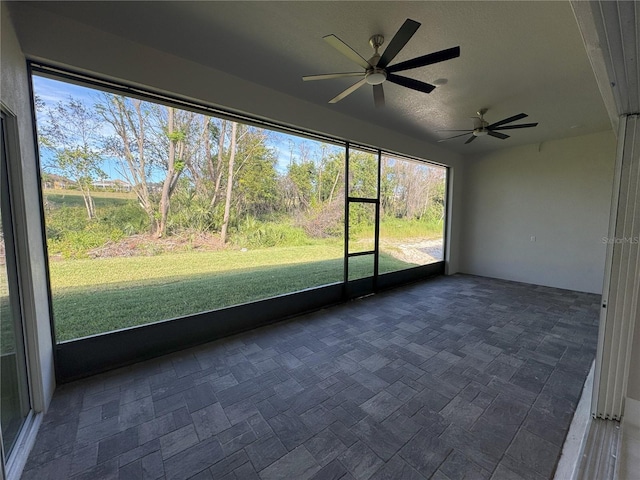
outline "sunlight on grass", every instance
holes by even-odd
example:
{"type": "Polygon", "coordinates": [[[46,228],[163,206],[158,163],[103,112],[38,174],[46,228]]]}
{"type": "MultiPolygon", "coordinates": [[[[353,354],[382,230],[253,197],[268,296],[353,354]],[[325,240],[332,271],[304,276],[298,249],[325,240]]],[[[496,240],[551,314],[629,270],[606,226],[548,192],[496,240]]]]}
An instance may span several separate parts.
{"type": "MultiPolygon", "coordinates": [[[[343,258],[325,258],[337,252],[307,247],[280,248],[251,252],[226,252],[179,254],[144,258],[57,262],[52,263],[52,288],[57,341],[63,341],[138,325],[217,309],[267,298],[308,288],[343,281],[343,258]],[[253,261],[269,259],[269,263],[261,265],[247,261],[247,270],[222,268],[232,253],[248,255],[253,261]],[[81,284],[75,284],[63,275],[64,270],[77,268],[77,262],[84,262],[85,278],[79,272],[76,278],[81,284]],[[123,269],[127,262],[138,267],[125,279],[115,272],[114,264],[123,269]],[[158,277],[160,271],[182,272],[180,276],[158,277]],[[65,279],[67,287],[62,288],[53,281],[54,270],[58,279],[65,279]],[[92,269],[92,283],[86,277],[86,268],[100,264],[100,267],[92,269]],[[101,275],[108,275],[112,282],[108,285],[94,283],[103,280],[101,275]],[[157,276],[149,281],[146,273],[153,273],[157,276]]],[[[372,275],[366,257],[356,257],[349,267],[356,277],[372,275]]],[[[395,270],[414,266],[383,255],[380,259],[381,266],[395,270]]]]}
{"type": "MultiPolygon", "coordinates": [[[[70,206],[75,203],[82,206],[84,204],[82,194],[79,190],[67,189],[51,189],[43,188],[43,196],[49,198],[53,198],[62,203],[68,204],[70,206]]],[[[98,191],[92,191],[93,200],[106,199],[118,199],[135,200],[136,196],[134,192],[119,192],[96,190],[98,191]]]]}
{"type": "Polygon", "coordinates": [[[86,259],[55,261],[50,264],[52,289],[57,292],[67,288],[92,287],[102,291],[104,284],[121,284],[140,281],[146,284],[163,283],[204,274],[230,272],[267,266],[300,264],[333,258],[340,258],[343,253],[342,245],[334,242],[320,245],[272,248],[242,251],[238,250],[191,252],[158,255],[154,256],[120,257],[100,259],[86,259]]]}
{"type": "Polygon", "coordinates": [[[435,221],[427,223],[421,220],[414,220],[390,218],[385,218],[380,224],[380,237],[384,238],[401,239],[405,240],[414,238],[425,239],[429,239],[442,238],[443,232],[443,221],[435,221]]]}

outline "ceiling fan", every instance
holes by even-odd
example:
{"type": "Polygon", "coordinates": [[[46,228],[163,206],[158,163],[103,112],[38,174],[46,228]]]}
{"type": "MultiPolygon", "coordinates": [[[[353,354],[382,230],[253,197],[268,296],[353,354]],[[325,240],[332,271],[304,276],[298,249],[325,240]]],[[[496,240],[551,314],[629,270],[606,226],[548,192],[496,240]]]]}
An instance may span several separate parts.
{"type": "Polygon", "coordinates": [[[415,90],[429,94],[435,87],[434,85],[396,74],[398,72],[425,66],[459,57],[460,53],[460,47],[455,47],[418,57],[389,66],[389,64],[409,41],[421,24],[408,18],[394,36],[382,55],[378,51],[384,42],[384,37],[380,35],[374,35],[370,38],[369,42],[375,53],[369,60],[365,59],[335,35],[326,35],[324,40],[348,58],[362,67],[365,71],[342,73],[338,73],[304,76],[303,81],[325,80],[346,77],[365,77],[330,100],[329,103],[336,103],[366,84],[373,85],[374,104],[377,108],[385,105],[384,91],[382,84],[387,81],[415,90]]]}
{"type": "Polygon", "coordinates": [[[484,119],[484,114],[488,111],[487,107],[477,111],[478,117],[472,117],[474,121],[474,128],[465,130],[437,130],[440,132],[466,132],[461,134],[439,140],[441,142],[471,134],[471,135],[464,144],[470,143],[480,136],[484,136],[489,135],[503,140],[509,138],[509,136],[498,131],[501,130],[508,130],[535,127],[539,123],[532,123],[512,125],[505,125],[507,124],[527,117],[527,114],[521,113],[494,123],[490,124],[484,119]]]}

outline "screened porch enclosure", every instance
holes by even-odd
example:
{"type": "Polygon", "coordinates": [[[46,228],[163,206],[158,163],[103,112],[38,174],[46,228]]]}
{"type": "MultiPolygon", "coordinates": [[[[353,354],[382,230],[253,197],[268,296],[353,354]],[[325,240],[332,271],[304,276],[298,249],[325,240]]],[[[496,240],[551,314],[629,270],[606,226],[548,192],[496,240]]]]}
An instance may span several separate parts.
{"type": "Polygon", "coordinates": [[[135,94],[40,65],[31,66],[39,141],[41,184],[59,379],[70,379],[181,348],[400,284],[443,272],[447,184],[447,169],[435,164],[276,125],[155,96],[147,91],[135,94]]]}

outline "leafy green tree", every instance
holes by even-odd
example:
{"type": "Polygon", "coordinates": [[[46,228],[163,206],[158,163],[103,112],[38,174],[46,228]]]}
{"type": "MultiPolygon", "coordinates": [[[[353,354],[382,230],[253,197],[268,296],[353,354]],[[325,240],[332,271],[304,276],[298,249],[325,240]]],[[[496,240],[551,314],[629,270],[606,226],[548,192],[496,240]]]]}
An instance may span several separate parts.
{"type": "Polygon", "coordinates": [[[228,161],[226,176],[227,181],[224,212],[221,230],[221,240],[226,243],[228,230],[233,215],[236,222],[241,214],[253,214],[260,215],[272,210],[276,204],[277,188],[275,165],[275,159],[266,145],[267,134],[265,130],[258,128],[231,122],[231,133],[228,145],[226,145],[228,161]]]}
{"type": "Polygon", "coordinates": [[[330,204],[338,197],[344,194],[344,179],[345,159],[344,152],[342,151],[339,153],[335,153],[328,155],[322,164],[323,168],[321,177],[325,179],[320,185],[320,197],[322,202],[326,202],[330,204]]]}
{"type": "Polygon", "coordinates": [[[237,176],[236,195],[237,215],[250,215],[258,217],[262,217],[276,211],[281,205],[281,200],[278,190],[278,175],[275,167],[277,160],[265,143],[266,135],[262,129],[251,129],[242,139],[238,146],[238,157],[244,159],[238,169],[237,176]]]}
{"type": "Polygon", "coordinates": [[[95,216],[95,204],[91,194],[92,183],[99,178],[107,178],[101,167],[103,159],[101,145],[102,139],[100,133],[103,127],[103,123],[92,107],[70,96],[66,101],[60,101],[54,107],[48,108],[40,101],[35,104],[40,112],[46,112],[42,120],[39,137],[40,147],[44,150],[49,150],[52,154],[52,161],[49,167],[74,182],[82,194],[88,218],[92,220],[95,216]]]}
{"type": "Polygon", "coordinates": [[[290,196],[292,207],[299,210],[308,210],[311,206],[315,196],[314,193],[316,189],[316,167],[314,162],[310,160],[302,160],[304,161],[290,163],[288,167],[287,175],[291,185],[290,196]]]}
{"type": "Polygon", "coordinates": [[[353,150],[349,152],[349,195],[354,197],[371,198],[375,198],[377,193],[377,155],[370,153],[353,150]]]}
{"type": "Polygon", "coordinates": [[[192,182],[196,191],[196,195],[202,199],[206,199],[212,210],[216,209],[221,192],[221,188],[226,170],[227,151],[226,144],[229,133],[230,122],[224,119],[218,119],[203,115],[198,115],[196,121],[200,125],[194,126],[193,131],[198,135],[192,140],[198,147],[193,149],[193,154],[185,159],[185,174],[192,182]]]}

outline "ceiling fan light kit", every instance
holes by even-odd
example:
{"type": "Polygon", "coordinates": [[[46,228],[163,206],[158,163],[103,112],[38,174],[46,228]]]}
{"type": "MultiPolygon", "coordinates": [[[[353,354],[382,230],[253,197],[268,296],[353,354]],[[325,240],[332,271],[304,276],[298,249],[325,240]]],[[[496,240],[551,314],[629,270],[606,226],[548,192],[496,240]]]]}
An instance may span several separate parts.
{"type": "Polygon", "coordinates": [[[379,50],[384,43],[384,36],[377,34],[370,37],[369,42],[374,51],[373,55],[368,61],[364,58],[335,35],[326,35],[324,40],[345,56],[360,66],[365,71],[302,76],[303,81],[311,81],[350,77],[364,77],[328,102],[336,103],[366,84],[373,86],[374,103],[377,108],[385,105],[383,85],[386,81],[424,93],[429,93],[435,89],[435,85],[399,75],[393,73],[426,66],[459,57],[460,53],[459,46],[429,54],[389,66],[390,62],[395,58],[413,36],[421,24],[411,19],[407,19],[391,40],[381,56],[379,50]]]}
{"type": "Polygon", "coordinates": [[[379,85],[383,83],[387,78],[386,72],[382,69],[373,68],[365,74],[366,83],[373,85],[379,85]]]}

